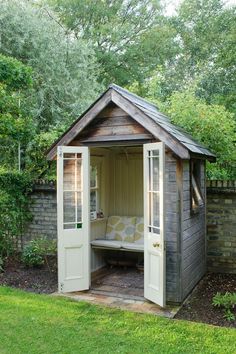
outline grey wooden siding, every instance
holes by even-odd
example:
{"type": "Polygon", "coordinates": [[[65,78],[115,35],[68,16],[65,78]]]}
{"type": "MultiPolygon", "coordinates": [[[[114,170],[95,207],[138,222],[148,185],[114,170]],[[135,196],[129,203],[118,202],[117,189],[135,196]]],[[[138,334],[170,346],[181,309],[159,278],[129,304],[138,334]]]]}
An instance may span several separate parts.
{"type": "Polygon", "coordinates": [[[205,217],[206,206],[205,179],[205,162],[201,161],[201,190],[204,197],[204,206],[200,208],[196,214],[192,215],[190,205],[190,184],[189,161],[183,162],[183,202],[182,225],[182,255],[181,259],[182,279],[182,299],[184,299],[202,277],[204,275],[206,268],[206,240],[205,217]]]}
{"type": "Polygon", "coordinates": [[[180,302],[180,295],[179,282],[180,278],[179,263],[179,245],[180,229],[179,225],[180,215],[180,198],[178,190],[177,181],[177,160],[173,157],[171,153],[166,153],[166,157],[165,186],[165,198],[166,218],[165,222],[166,232],[166,297],[168,302],[180,302]]]}

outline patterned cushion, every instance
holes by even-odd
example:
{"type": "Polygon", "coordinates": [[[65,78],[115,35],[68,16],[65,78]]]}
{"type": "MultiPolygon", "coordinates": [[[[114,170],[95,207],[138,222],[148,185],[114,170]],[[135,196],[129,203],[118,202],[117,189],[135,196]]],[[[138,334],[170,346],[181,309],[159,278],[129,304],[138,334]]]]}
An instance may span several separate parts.
{"type": "Polygon", "coordinates": [[[144,218],[142,217],[137,217],[136,220],[136,226],[134,236],[134,242],[138,244],[144,244],[144,218]]]}
{"type": "Polygon", "coordinates": [[[108,240],[113,240],[129,242],[134,242],[134,237],[135,227],[136,217],[116,216],[110,216],[107,221],[106,238],[108,240]]]}

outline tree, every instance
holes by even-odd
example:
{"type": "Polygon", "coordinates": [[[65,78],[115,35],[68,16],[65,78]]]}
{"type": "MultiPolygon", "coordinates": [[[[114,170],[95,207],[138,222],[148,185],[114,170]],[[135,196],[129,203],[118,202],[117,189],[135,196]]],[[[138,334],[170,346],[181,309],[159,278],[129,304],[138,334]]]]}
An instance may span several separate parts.
{"type": "Polygon", "coordinates": [[[0,53],[12,56],[20,60],[33,68],[33,86],[28,95],[27,105],[31,108],[31,112],[39,130],[47,130],[51,127],[63,125],[67,126],[93,101],[101,87],[96,78],[99,70],[92,50],[87,43],[82,40],[75,38],[72,34],[67,32],[59,23],[56,15],[49,13],[44,7],[33,1],[15,0],[0,0],[0,32],[1,42],[0,53]]]}
{"type": "Polygon", "coordinates": [[[207,164],[207,173],[209,178],[218,179],[236,179],[236,154],[235,143],[236,139],[235,128],[235,123],[233,114],[227,111],[224,106],[216,105],[209,105],[202,99],[197,98],[194,94],[194,90],[190,89],[182,92],[177,92],[172,95],[166,108],[166,112],[171,118],[173,123],[178,125],[183,128],[197,140],[207,147],[216,154],[217,158],[216,164],[207,164]]]}
{"type": "Polygon", "coordinates": [[[193,83],[198,83],[195,86],[197,95],[203,98],[209,103],[217,103],[223,105],[232,112],[236,113],[236,108],[234,99],[236,92],[236,69],[235,65],[236,57],[235,47],[236,41],[236,20],[235,11],[236,7],[226,8],[222,0],[184,0],[179,7],[177,15],[171,18],[169,22],[176,29],[176,41],[179,46],[179,52],[175,59],[167,62],[162,72],[161,91],[164,99],[171,95],[172,92],[185,89],[193,83]]]}
{"type": "Polygon", "coordinates": [[[147,76],[155,69],[157,65],[164,64],[167,58],[174,56],[176,53],[173,31],[175,32],[175,28],[170,28],[161,11],[160,1],[154,0],[111,0],[107,1],[73,0],[46,0],[58,14],[61,21],[77,38],[81,38],[91,43],[96,54],[97,59],[101,66],[102,70],[100,78],[106,85],[112,82],[114,82],[122,86],[130,85],[136,80],[140,85],[147,76]]]}
{"type": "Polygon", "coordinates": [[[16,167],[18,162],[17,159],[18,156],[17,151],[18,147],[21,149],[26,147],[33,135],[34,129],[32,118],[24,108],[25,92],[32,86],[32,70],[17,60],[6,56],[0,55],[0,143],[1,152],[0,157],[1,165],[5,165],[11,168],[16,167]]]}

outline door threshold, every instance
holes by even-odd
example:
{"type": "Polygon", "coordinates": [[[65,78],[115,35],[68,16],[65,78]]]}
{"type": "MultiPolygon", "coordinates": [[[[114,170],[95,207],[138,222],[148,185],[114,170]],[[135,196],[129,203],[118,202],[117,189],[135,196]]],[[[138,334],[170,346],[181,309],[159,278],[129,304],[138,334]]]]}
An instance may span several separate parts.
{"type": "Polygon", "coordinates": [[[103,294],[99,293],[93,294],[91,290],[82,291],[67,293],[54,293],[50,295],[55,296],[59,296],[68,298],[74,301],[84,301],[89,303],[93,305],[105,306],[111,308],[115,308],[117,309],[140,313],[147,313],[151,314],[165,317],[170,318],[174,317],[179,308],[172,306],[167,306],[166,308],[162,308],[159,306],[151,302],[144,298],[141,300],[130,299],[132,298],[128,294],[126,299],[122,293],[120,298],[118,296],[119,294],[114,293],[115,297],[110,293],[108,296],[107,292],[103,294]]]}
{"type": "Polygon", "coordinates": [[[113,297],[124,299],[130,300],[141,301],[146,301],[146,299],[144,297],[140,296],[126,294],[122,294],[108,291],[98,290],[91,288],[89,292],[92,294],[99,295],[101,295],[113,297]]]}

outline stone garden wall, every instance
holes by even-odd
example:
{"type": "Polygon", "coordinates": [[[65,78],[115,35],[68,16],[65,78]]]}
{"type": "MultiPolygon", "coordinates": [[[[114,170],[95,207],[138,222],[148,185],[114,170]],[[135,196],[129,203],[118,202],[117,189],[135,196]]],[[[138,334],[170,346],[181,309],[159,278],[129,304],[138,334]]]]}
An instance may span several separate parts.
{"type": "MultiPolygon", "coordinates": [[[[207,181],[207,258],[208,270],[211,272],[236,273],[236,181],[207,181]]],[[[33,219],[28,228],[25,234],[25,241],[42,236],[46,236],[50,238],[56,238],[57,232],[56,207],[56,189],[54,183],[45,183],[42,181],[36,184],[32,193],[30,209],[33,215],[33,219]]]]}

